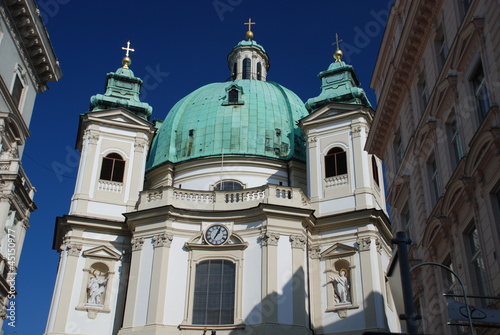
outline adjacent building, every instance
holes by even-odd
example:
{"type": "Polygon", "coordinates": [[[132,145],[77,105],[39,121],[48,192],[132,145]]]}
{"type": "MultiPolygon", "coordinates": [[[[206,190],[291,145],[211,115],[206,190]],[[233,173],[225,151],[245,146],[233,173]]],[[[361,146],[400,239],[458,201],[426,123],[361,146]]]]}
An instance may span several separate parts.
{"type": "MultiPolygon", "coordinates": [[[[378,97],[378,107],[367,143],[367,151],[385,161],[386,174],[393,232],[405,231],[411,239],[410,256],[413,265],[423,262],[441,263],[456,272],[465,284],[468,294],[497,297],[500,293],[500,113],[498,105],[500,98],[500,2],[491,0],[396,1],[390,14],[371,83],[378,97]]],[[[448,315],[442,294],[446,292],[462,293],[458,283],[450,272],[435,266],[425,266],[413,273],[414,302],[422,317],[420,328],[423,333],[456,334],[469,329],[447,326],[448,315]]],[[[470,301],[476,307],[500,308],[500,300],[475,298],[470,301]]],[[[478,327],[486,334],[497,334],[498,330],[478,327]]]]}
{"type": "Polygon", "coordinates": [[[60,253],[60,262],[45,335],[203,334],[214,329],[219,334],[361,334],[366,330],[379,331],[400,330],[385,275],[391,256],[389,223],[387,218],[381,160],[364,150],[374,113],[352,67],[341,60],[341,52],[337,49],[335,61],[320,75],[322,92],[304,104],[296,94],[277,83],[266,80],[270,57],[249,31],[246,39],[238,43],[227,57],[231,80],[204,85],[178,101],[163,121],[150,122],[152,107],[138,98],[142,82],[130,68],[128,53],[118,70],[107,74],[105,93],[92,96],[90,110],[81,116],[76,145],[82,154],[69,213],[56,219],[55,247],[60,253]]]}
{"type": "Polygon", "coordinates": [[[48,81],[58,81],[61,76],[61,71],[35,2],[31,0],[1,0],[0,5],[0,325],[7,316],[6,307],[10,298],[15,294],[15,279],[26,230],[29,226],[30,213],[36,209],[33,199],[35,191],[21,165],[23,149],[30,134],[28,129],[33,110],[36,94],[46,91],[48,81]]]}

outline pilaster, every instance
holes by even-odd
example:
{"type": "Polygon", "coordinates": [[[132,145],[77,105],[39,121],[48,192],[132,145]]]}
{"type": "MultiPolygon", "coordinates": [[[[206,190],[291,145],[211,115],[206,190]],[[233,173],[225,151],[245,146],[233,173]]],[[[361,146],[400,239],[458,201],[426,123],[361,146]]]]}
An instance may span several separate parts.
{"type": "Polygon", "coordinates": [[[277,302],[278,282],[277,274],[278,262],[277,256],[278,252],[278,241],[281,236],[277,233],[268,231],[267,229],[263,229],[260,235],[262,251],[262,290],[261,294],[262,306],[262,319],[264,323],[269,322],[278,322],[278,306],[277,302]]]}
{"type": "Polygon", "coordinates": [[[56,301],[57,309],[55,319],[53,333],[65,333],[66,325],[68,321],[68,313],[70,309],[71,297],[74,290],[74,286],[78,263],[82,248],[82,244],[74,242],[67,238],[61,247],[62,253],[66,253],[65,257],[63,257],[66,263],[64,267],[64,273],[61,288],[61,294],[57,303],[56,301]]]}
{"type": "Polygon", "coordinates": [[[302,235],[291,235],[290,239],[292,251],[292,266],[293,308],[293,321],[294,325],[306,325],[306,310],[305,306],[306,296],[305,273],[304,260],[305,244],[306,238],[302,235]]]}
{"type": "Polygon", "coordinates": [[[170,246],[173,239],[173,234],[161,233],[153,236],[153,247],[154,245],[152,276],[147,318],[147,324],[163,324],[164,322],[163,318],[165,309],[167,285],[168,265],[170,246]]]}
{"type": "Polygon", "coordinates": [[[373,264],[371,254],[375,246],[370,236],[358,237],[357,243],[359,247],[359,252],[361,277],[363,301],[365,311],[364,315],[367,329],[377,329],[377,310],[376,312],[377,302],[376,293],[380,292],[376,287],[374,281],[377,275],[374,268],[378,266],[377,264],[373,264]]]}
{"type": "Polygon", "coordinates": [[[123,325],[124,328],[134,327],[134,319],[136,312],[136,304],[138,292],[139,291],[138,282],[140,271],[140,265],[144,240],[142,237],[137,237],[132,239],[132,252],[129,278],[127,294],[127,299],[125,309],[123,325]]]}

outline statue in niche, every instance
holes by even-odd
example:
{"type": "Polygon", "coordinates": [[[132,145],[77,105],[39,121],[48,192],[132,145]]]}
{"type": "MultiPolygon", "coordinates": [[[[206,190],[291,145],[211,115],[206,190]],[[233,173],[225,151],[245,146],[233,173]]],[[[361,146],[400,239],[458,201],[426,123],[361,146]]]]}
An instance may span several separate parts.
{"type": "Polygon", "coordinates": [[[88,293],[89,291],[89,296],[87,302],[90,304],[101,304],[101,297],[104,292],[105,288],[106,283],[107,285],[108,278],[101,279],[96,275],[95,270],[92,273],[92,275],[89,280],[87,287],[88,293]]]}
{"type": "Polygon", "coordinates": [[[347,277],[347,271],[341,268],[339,276],[334,277],[330,276],[333,282],[335,299],[338,304],[344,304],[351,303],[350,290],[350,285],[349,281],[347,277]]]}

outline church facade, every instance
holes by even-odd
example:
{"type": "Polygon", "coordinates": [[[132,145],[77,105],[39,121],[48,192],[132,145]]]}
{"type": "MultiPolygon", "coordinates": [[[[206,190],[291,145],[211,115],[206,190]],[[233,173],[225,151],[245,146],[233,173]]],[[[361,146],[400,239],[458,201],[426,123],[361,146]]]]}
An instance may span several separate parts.
{"type": "Polygon", "coordinates": [[[164,121],[148,122],[153,108],[138,98],[142,82],[130,69],[129,46],[121,68],[107,75],[106,93],[91,97],[91,110],[80,117],[77,148],[82,152],[75,189],[69,213],[56,219],[55,245],[61,257],[45,335],[88,334],[203,334],[214,331],[219,334],[360,334],[366,331],[399,330],[399,324],[385,276],[391,255],[390,230],[385,205],[381,160],[363,150],[374,114],[352,67],[341,60],[341,51],[337,49],[335,62],[318,75],[322,82],[322,93],[304,104],[293,92],[274,82],[266,81],[270,58],[249,30],[246,39],[237,44],[227,58],[232,80],[201,87],[180,100],[170,111],[164,121]]]}

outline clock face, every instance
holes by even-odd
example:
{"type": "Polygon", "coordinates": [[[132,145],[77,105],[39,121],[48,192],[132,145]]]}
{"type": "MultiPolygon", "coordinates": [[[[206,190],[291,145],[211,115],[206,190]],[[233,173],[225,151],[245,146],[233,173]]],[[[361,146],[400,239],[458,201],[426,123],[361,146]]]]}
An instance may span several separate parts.
{"type": "Polygon", "coordinates": [[[229,232],[227,228],[223,225],[217,224],[211,226],[206,230],[205,234],[205,238],[208,243],[214,245],[221,245],[227,241],[229,236],[229,232]]]}

